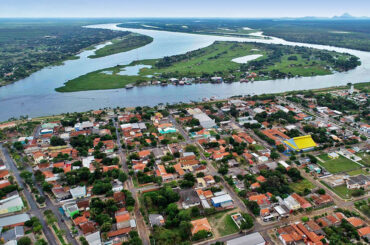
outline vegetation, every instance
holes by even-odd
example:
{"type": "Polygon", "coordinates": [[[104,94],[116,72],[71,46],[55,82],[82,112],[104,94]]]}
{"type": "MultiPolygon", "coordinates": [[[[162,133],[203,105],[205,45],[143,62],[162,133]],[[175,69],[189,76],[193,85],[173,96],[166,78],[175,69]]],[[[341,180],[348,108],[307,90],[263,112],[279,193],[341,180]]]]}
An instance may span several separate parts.
{"type": "Polygon", "coordinates": [[[82,25],[87,23],[80,21],[68,21],[60,22],[56,20],[47,22],[45,21],[16,21],[13,23],[5,21],[0,25],[0,85],[11,83],[28,76],[32,73],[50,65],[55,65],[60,63],[65,60],[79,58],[74,56],[83,49],[96,44],[119,37],[127,36],[130,32],[118,32],[109,30],[88,28],[83,28],[82,25]]]}
{"type": "Polygon", "coordinates": [[[147,36],[143,35],[134,33],[128,35],[121,38],[115,39],[112,42],[112,44],[107,45],[100,49],[96,50],[94,55],[90,55],[89,58],[98,58],[118,53],[125,52],[144,46],[152,42],[154,38],[147,36]]]}
{"type": "Polygon", "coordinates": [[[94,71],[69,81],[62,87],[55,89],[59,92],[68,92],[90,90],[121,88],[131,83],[139,84],[143,82],[151,80],[152,76],[158,79],[167,79],[173,77],[179,78],[186,77],[200,77],[207,80],[214,76],[220,76],[227,80],[234,81],[244,77],[245,72],[255,72],[259,74],[255,79],[259,80],[285,78],[285,77],[304,76],[324,75],[332,73],[332,70],[341,71],[347,70],[356,67],[359,63],[358,59],[352,55],[301,47],[278,45],[255,43],[223,42],[218,41],[208,47],[188,52],[184,54],[165,57],[161,59],[136,61],[130,64],[94,71]],[[142,68],[138,75],[129,76],[118,74],[125,68],[139,64],[146,65],[150,65],[152,68],[142,68]],[[232,59],[253,54],[261,54],[263,56],[246,64],[240,64],[232,61],[232,59]],[[288,59],[293,55],[298,58],[296,60],[288,59]]]}
{"type": "Polygon", "coordinates": [[[345,172],[361,168],[361,166],[356,163],[342,156],[338,156],[340,157],[336,159],[331,159],[323,162],[319,162],[319,164],[325,168],[325,169],[331,173],[336,173],[345,172]]]}

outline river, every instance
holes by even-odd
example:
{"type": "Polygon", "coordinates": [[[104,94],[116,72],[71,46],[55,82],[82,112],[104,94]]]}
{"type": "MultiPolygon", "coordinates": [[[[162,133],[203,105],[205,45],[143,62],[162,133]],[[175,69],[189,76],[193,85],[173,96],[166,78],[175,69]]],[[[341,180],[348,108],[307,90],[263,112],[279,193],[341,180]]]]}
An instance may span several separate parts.
{"type": "MultiPolygon", "coordinates": [[[[12,117],[18,117],[22,115],[27,115],[31,117],[60,114],[67,112],[78,112],[109,107],[152,106],[162,103],[168,103],[187,102],[213,96],[224,98],[236,95],[271,93],[307,89],[312,89],[343,85],[349,83],[368,82],[370,77],[370,53],[366,52],[328,46],[289,42],[278,38],[264,39],[258,39],[202,35],[172,32],[138,29],[119,28],[114,24],[103,24],[99,25],[89,26],[89,28],[103,28],[115,30],[132,31],[153,37],[154,41],[146,46],[126,52],[95,59],[86,58],[94,52],[92,49],[79,54],[80,59],[66,61],[63,65],[47,67],[18,82],[0,88],[0,121],[6,120],[12,117]],[[227,41],[236,41],[257,42],[290,45],[295,45],[349,53],[359,57],[362,64],[351,71],[322,76],[260,81],[252,83],[210,84],[197,84],[189,86],[171,86],[164,87],[158,86],[136,87],[130,90],[120,89],[89,91],[66,93],[59,93],[53,90],[69,80],[92,71],[114,66],[118,64],[123,65],[128,64],[135,60],[157,58],[183,53],[210,45],[216,40],[227,41]]],[[[97,47],[101,48],[104,44],[97,47]]]]}

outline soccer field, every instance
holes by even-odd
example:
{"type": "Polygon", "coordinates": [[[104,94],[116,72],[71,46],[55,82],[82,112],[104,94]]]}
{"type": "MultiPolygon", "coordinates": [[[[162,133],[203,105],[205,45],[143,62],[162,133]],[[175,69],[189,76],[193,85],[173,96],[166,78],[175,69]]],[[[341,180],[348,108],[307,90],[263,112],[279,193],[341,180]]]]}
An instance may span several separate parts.
{"type": "Polygon", "coordinates": [[[339,156],[339,158],[335,159],[326,160],[326,162],[320,155],[319,157],[324,160],[324,162],[320,162],[320,160],[318,163],[331,173],[337,173],[350,171],[361,168],[361,166],[355,162],[348,159],[342,156],[339,156]]]}

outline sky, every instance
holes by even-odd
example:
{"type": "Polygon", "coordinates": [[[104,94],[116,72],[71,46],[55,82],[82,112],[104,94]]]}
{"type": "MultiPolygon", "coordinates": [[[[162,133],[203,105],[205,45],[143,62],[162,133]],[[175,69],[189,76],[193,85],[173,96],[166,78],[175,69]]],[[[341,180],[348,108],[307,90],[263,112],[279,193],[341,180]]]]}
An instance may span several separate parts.
{"type": "Polygon", "coordinates": [[[349,13],[354,16],[370,16],[370,0],[0,0],[0,17],[105,17],[240,17],[251,18],[274,17],[302,17],[306,16],[329,17],[345,13],[349,13]]]}

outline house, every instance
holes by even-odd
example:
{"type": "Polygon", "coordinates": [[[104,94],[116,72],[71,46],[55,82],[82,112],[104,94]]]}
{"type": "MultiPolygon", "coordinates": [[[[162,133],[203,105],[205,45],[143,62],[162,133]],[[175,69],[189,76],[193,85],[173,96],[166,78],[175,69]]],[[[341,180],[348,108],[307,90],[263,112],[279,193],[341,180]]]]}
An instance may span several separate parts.
{"type": "MultiPolygon", "coordinates": [[[[291,211],[297,210],[301,208],[300,204],[291,196],[289,196],[283,200],[282,203],[284,205],[291,211]]],[[[277,197],[278,201],[280,197],[277,197]]]]}
{"type": "Polygon", "coordinates": [[[85,236],[85,238],[89,245],[100,245],[102,244],[101,240],[100,233],[98,230],[97,232],[93,233],[90,234],[85,236]]]}
{"type": "Polygon", "coordinates": [[[357,217],[349,217],[351,218],[347,218],[347,221],[356,228],[363,227],[365,224],[365,222],[361,219],[357,217]]]}
{"type": "Polygon", "coordinates": [[[70,189],[70,193],[71,193],[73,199],[75,199],[84,198],[86,195],[86,186],[80,186],[70,189]]]}
{"type": "Polygon", "coordinates": [[[0,170],[0,179],[3,180],[8,179],[9,175],[10,177],[9,171],[5,169],[6,170],[0,170]]]}
{"type": "Polygon", "coordinates": [[[116,212],[115,216],[117,227],[117,229],[126,228],[131,226],[130,223],[131,218],[129,212],[127,211],[120,210],[116,212]]]}
{"type": "Polygon", "coordinates": [[[264,245],[267,243],[259,232],[255,232],[241,237],[240,237],[226,241],[226,245],[264,245]]]}
{"type": "Polygon", "coordinates": [[[164,217],[162,215],[158,214],[149,214],[149,222],[151,226],[151,227],[158,226],[163,226],[165,223],[164,217]]]}
{"type": "Polygon", "coordinates": [[[350,176],[345,180],[348,189],[356,189],[363,188],[365,189],[370,186],[370,177],[362,174],[355,176],[350,176]]]}
{"type": "Polygon", "coordinates": [[[309,208],[313,207],[312,206],[306,199],[295,193],[294,192],[291,196],[300,204],[301,208],[305,209],[309,208]]]}
{"type": "Polygon", "coordinates": [[[211,198],[212,205],[215,207],[219,207],[226,208],[233,206],[233,200],[229,194],[225,194],[225,195],[218,196],[211,198]]]}
{"type": "Polygon", "coordinates": [[[23,237],[25,233],[24,232],[24,227],[22,226],[17,226],[11,229],[1,233],[1,238],[2,242],[5,242],[17,240],[19,238],[23,237]]]}
{"type": "Polygon", "coordinates": [[[333,204],[334,202],[331,196],[326,194],[321,195],[315,194],[314,194],[310,196],[315,205],[316,206],[321,207],[321,206],[333,204]]]}
{"type": "Polygon", "coordinates": [[[204,230],[210,232],[212,230],[207,218],[201,218],[203,219],[199,219],[191,221],[192,227],[191,231],[192,235],[193,235],[199,232],[200,231],[204,230]]]}
{"type": "Polygon", "coordinates": [[[365,238],[370,239],[370,226],[366,226],[366,227],[361,228],[357,230],[359,235],[359,236],[364,238],[367,237],[365,238]]]}
{"type": "Polygon", "coordinates": [[[185,209],[187,209],[191,207],[198,206],[200,205],[200,199],[198,196],[197,192],[193,189],[186,189],[182,190],[179,190],[180,197],[181,197],[180,199],[182,203],[182,207],[185,209]]]}

